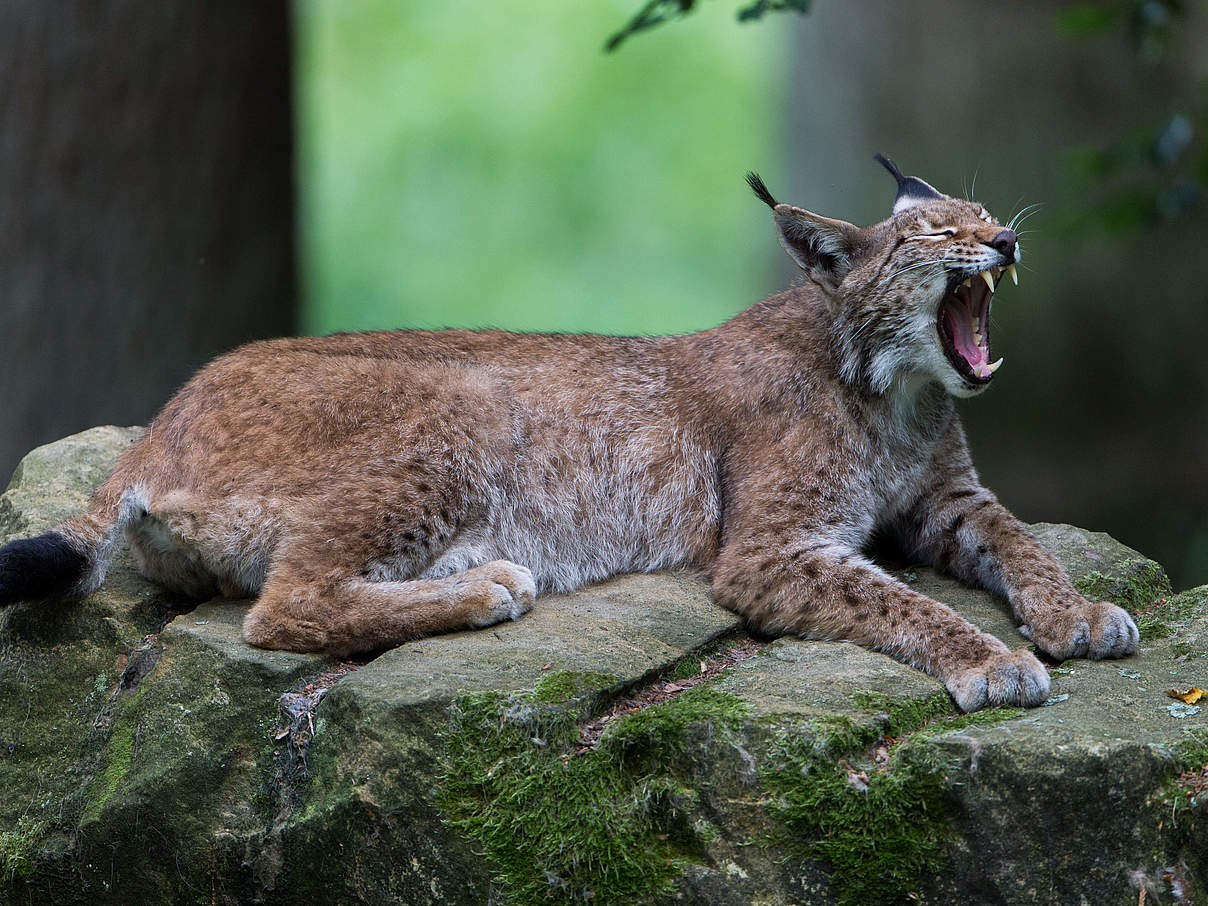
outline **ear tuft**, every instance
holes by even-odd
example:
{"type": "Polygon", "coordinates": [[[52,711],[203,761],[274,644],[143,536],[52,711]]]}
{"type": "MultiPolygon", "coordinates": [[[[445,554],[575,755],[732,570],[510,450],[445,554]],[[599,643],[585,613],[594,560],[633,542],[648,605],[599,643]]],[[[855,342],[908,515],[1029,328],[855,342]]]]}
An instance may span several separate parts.
{"type": "Polygon", "coordinates": [[[750,171],[746,174],[746,181],[757,197],[774,210],[777,205],[776,201],[763,181],[756,172],[750,171]]]}
{"type": "Polygon", "coordinates": [[[887,169],[897,182],[898,188],[892,212],[896,214],[928,201],[943,199],[945,196],[924,181],[916,177],[908,177],[903,175],[895,163],[884,155],[877,153],[873,158],[887,169]]]}
{"type": "Polygon", "coordinates": [[[883,165],[900,185],[905,178],[900,170],[892,160],[880,153],[876,153],[873,159],[883,165]]]}

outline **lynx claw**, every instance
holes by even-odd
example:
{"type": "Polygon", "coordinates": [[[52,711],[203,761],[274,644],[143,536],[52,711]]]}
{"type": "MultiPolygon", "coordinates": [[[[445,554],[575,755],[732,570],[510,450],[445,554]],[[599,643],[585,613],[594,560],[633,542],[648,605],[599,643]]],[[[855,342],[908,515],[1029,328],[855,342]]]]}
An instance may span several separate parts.
{"type": "Polygon", "coordinates": [[[946,686],[961,711],[966,713],[991,706],[1016,706],[1033,707],[1044,702],[1048,695],[1050,684],[1049,675],[1039,660],[1026,649],[993,655],[981,664],[957,673],[946,680],[946,686]]]}

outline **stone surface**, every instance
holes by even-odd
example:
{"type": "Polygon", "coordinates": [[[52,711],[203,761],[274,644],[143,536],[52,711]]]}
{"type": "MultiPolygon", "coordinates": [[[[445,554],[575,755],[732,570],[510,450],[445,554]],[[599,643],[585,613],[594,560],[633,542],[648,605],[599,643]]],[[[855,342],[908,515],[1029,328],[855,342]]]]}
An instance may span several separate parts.
{"type": "MultiPolygon", "coordinates": [[[[1167,688],[1207,687],[1208,589],[1172,596],[1159,566],[1107,537],[1065,526],[1034,527],[1076,579],[1138,611],[1151,627],[1138,656],[1121,661],[1054,664],[1051,702],[1038,709],[957,717],[937,680],[851,644],[778,639],[693,688],[612,721],[594,746],[580,742],[582,725],[656,681],[698,674],[699,664],[748,641],[734,615],[712,604],[700,579],[685,575],[626,576],[567,595],[545,597],[516,623],[410,642],[361,665],[247,647],[238,634],[248,602],[185,603],[142,581],[120,557],[105,588],[83,601],[18,604],[0,618],[0,901],[19,903],[493,903],[650,902],[803,904],[920,902],[1136,904],[1143,883],[1151,902],[1206,902],[1208,779],[1208,704],[1185,706],[1166,695],[1167,688]]],[[[103,427],[27,455],[0,503],[0,538],[40,531],[77,509],[137,431],[103,427]]],[[[897,575],[1018,647],[1024,645],[1001,601],[910,566],[897,575]]]]}

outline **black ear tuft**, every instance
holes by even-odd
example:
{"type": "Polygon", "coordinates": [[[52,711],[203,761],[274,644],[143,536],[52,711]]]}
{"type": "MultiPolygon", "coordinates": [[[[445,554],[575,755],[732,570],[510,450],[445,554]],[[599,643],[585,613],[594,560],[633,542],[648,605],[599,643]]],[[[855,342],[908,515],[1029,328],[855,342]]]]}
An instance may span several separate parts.
{"type": "Polygon", "coordinates": [[[774,209],[778,204],[760,177],[754,172],[748,172],[746,175],[746,182],[754,192],[756,196],[771,208],[774,209]]]}
{"type": "Polygon", "coordinates": [[[900,170],[892,160],[880,153],[874,154],[874,159],[885,167],[900,185],[905,179],[900,170]]]}
{"type": "Polygon", "coordinates": [[[873,158],[887,169],[897,182],[897,192],[893,209],[894,214],[928,201],[944,199],[944,195],[924,181],[916,177],[908,177],[903,175],[895,163],[890,159],[878,152],[873,158]]]}
{"type": "Polygon", "coordinates": [[[0,606],[9,605],[20,601],[48,597],[64,593],[76,585],[88,570],[89,562],[86,556],[75,549],[63,534],[51,531],[33,538],[14,541],[0,548],[0,606]]]}

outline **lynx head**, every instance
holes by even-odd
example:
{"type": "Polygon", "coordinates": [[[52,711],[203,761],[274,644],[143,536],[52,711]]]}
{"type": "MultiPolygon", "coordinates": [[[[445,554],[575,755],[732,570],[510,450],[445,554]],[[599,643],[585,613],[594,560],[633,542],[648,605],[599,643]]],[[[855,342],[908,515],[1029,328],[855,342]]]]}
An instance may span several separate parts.
{"type": "Polygon", "coordinates": [[[1021,259],[1018,238],[1013,229],[1005,228],[979,203],[948,197],[917,177],[905,177],[890,160],[876,155],[899,183],[890,218],[866,229],[776,201],[757,175],[748,173],[748,182],[757,195],[772,208],[782,246],[827,297],[833,319],[832,342],[843,379],[879,394],[921,378],[937,380],[955,397],[976,395],[988,385],[1002,361],[990,362],[989,317],[995,286],[1005,270],[1017,282],[1015,264],[1021,259]]]}

